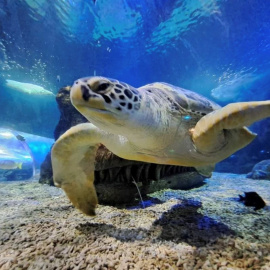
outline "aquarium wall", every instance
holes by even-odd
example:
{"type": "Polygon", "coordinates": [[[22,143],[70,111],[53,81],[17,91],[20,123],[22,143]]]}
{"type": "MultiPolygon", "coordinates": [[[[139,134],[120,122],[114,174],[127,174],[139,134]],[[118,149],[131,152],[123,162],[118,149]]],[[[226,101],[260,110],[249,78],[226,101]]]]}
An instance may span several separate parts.
{"type": "MultiPolygon", "coordinates": [[[[56,126],[59,120],[59,111],[54,97],[61,87],[72,84],[77,78],[98,75],[117,79],[137,87],[148,83],[162,81],[198,92],[223,106],[232,102],[270,99],[269,79],[270,67],[270,25],[269,21],[270,5],[264,0],[237,1],[233,0],[211,0],[193,1],[171,0],[166,1],[158,0],[145,1],[141,0],[95,0],[57,0],[53,1],[39,0],[5,0],[0,2],[0,104],[1,108],[0,127],[52,138],[56,126]]],[[[252,144],[217,165],[216,170],[243,173],[248,172],[253,165],[261,160],[270,158],[270,119],[254,124],[251,129],[259,134],[252,144]]]]}
{"type": "Polygon", "coordinates": [[[48,138],[8,129],[0,128],[0,181],[26,180],[36,176],[36,174],[39,173],[40,167],[54,142],[54,140],[48,138]]]}

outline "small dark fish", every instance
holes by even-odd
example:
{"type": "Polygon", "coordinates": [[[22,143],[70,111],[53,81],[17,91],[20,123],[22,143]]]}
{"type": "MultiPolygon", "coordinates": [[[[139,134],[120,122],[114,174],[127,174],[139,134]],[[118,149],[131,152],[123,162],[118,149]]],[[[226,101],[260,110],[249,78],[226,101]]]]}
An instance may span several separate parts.
{"type": "Polygon", "coordinates": [[[96,4],[96,1],[98,0],[93,0],[93,3],[96,4]]]}
{"type": "Polygon", "coordinates": [[[16,134],[16,138],[21,141],[25,141],[25,138],[22,136],[18,134],[17,136],[16,134]]]}
{"type": "Polygon", "coordinates": [[[243,203],[247,206],[251,206],[255,207],[255,210],[258,210],[263,208],[267,205],[266,204],[262,198],[255,192],[244,192],[245,194],[244,196],[240,195],[239,196],[239,200],[245,202],[243,203]]]}

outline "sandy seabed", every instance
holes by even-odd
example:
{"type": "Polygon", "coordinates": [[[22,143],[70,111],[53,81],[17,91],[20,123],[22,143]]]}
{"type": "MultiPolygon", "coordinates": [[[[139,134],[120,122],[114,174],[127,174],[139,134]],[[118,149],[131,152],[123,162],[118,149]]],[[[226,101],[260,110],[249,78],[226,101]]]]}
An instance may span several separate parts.
{"type": "Polygon", "coordinates": [[[244,175],[224,174],[215,173],[204,186],[187,191],[164,190],[151,195],[164,202],[142,209],[123,209],[107,206],[98,205],[96,217],[87,217],[72,207],[68,200],[60,189],[40,184],[35,181],[13,182],[0,182],[0,270],[25,269],[138,269],[142,270],[155,269],[218,269],[222,270],[241,269],[270,269],[270,207],[257,211],[243,205],[238,199],[238,194],[249,191],[256,191],[270,205],[270,181],[246,179],[244,175]]]}

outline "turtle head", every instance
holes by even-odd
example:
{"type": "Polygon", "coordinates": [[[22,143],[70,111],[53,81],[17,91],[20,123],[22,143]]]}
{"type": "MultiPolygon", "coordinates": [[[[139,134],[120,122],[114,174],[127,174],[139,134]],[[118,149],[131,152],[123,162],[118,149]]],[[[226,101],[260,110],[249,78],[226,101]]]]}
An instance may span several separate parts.
{"type": "Polygon", "coordinates": [[[103,77],[87,77],[75,81],[71,89],[71,102],[86,118],[97,125],[96,121],[114,121],[122,121],[139,110],[141,97],[137,89],[124,83],[120,82],[116,80],[103,77]]]}

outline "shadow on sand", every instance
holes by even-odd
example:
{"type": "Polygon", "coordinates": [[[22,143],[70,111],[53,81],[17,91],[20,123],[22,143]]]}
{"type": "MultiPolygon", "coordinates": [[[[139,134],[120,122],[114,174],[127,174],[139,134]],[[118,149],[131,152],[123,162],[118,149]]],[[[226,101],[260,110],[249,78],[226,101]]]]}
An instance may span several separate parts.
{"type": "Polygon", "coordinates": [[[167,212],[166,212],[157,220],[153,224],[150,230],[146,230],[141,228],[135,229],[121,229],[109,224],[101,224],[86,222],[88,223],[80,224],[75,228],[87,235],[93,233],[100,235],[107,235],[121,241],[128,241],[132,242],[138,240],[151,237],[150,241],[166,240],[178,243],[186,243],[195,246],[200,247],[212,242],[221,237],[235,235],[235,232],[225,225],[213,219],[198,213],[201,204],[193,201],[187,200],[175,206],[167,212]],[[154,232],[161,229],[161,233],[157,236],[154,232]]]}

